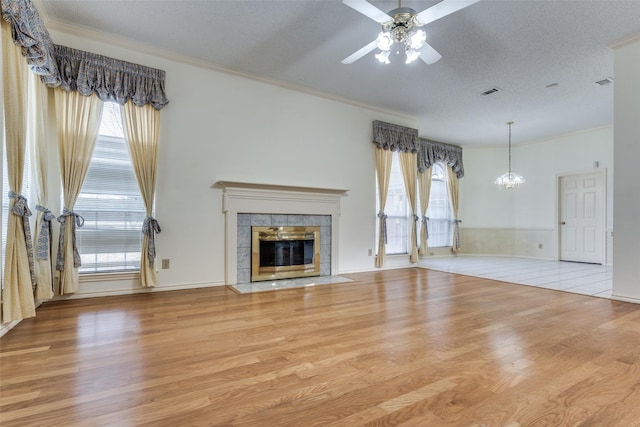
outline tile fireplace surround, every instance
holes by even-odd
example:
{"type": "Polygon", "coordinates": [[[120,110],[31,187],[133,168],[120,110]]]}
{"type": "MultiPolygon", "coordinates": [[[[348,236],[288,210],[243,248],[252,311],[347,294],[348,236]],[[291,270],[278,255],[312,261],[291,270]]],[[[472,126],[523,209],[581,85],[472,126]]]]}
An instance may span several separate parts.
{"type": "MultiPolygon", "coordinates": [[[[244,256],[246,252],[245,232],[253,225],[321,225],[321,245],[326,247],[321,248],[321,275],[338,275],[338,248],[340,205],[341,197],[345,196],[348,190],[261,184],[229,181],[218,181],[214,187],[223,188],[223,211],[225,215],[225,280],[228,285],[247,283],[247,265],[244,256]],[[328,263],[325,264],[326,259],[324,254],[328,254],[328,263]],[[286,220],[287,224],[278,224],[286,220]],[[261,224],[268,221],[272,223],[261,224]]],[[[248,265],[250,271],[250,259],[248,265]]]]}
{"type": "Polygon", "coordinates": [[[326,276],[331,275],[331,215],[297,215],[275,214],[239,213],[237,220],[237,284],[243,284],[251,282],[251,256],[252,226],[316,226],[320,227],[320,276],[326,276]]]}

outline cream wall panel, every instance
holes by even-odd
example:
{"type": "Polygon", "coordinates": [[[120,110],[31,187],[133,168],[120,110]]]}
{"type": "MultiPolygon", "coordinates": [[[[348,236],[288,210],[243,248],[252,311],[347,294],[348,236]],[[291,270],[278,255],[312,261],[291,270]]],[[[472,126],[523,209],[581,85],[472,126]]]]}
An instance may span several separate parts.
{"type": "Polygon", "coordinates": [[[462,250],[464,254],[484,255],[498,255],[524,257],[547,259],[555,259],[557,251],[556,248],[557,243],[554,230],[536,229],[490,228],[465,228],[461,230],[462,246],[462,250]]]}

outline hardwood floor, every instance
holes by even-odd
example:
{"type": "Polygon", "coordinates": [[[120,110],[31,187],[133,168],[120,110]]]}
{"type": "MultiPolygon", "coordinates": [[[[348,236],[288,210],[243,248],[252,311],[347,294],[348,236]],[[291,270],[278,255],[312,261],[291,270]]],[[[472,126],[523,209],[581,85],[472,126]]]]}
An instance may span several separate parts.
{"type": "Polygon", "coordinates": [[[346,275],[356,282],[245,295],[221,287],[215,288],[45,303],[35,319],[25,320],[0,340],[0,425],[5,426],[193,426],[346,426],[369,425],[439,426],[640,426],[640,305],[421,269],[407,269],[346,275]]]}

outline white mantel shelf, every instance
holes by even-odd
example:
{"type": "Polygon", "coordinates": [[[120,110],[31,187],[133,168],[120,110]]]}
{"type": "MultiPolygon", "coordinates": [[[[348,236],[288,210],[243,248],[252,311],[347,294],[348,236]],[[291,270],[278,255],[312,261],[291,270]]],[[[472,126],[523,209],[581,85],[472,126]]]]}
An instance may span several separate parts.
{"type": "Polygon", "coordinates": [[[237,214],[242,213],[273,214],[331,215],[331,275],[337,275],[339,271],[338,265],[340,200],[345,196],[348,190],[340,189],[307,187],[230,181],[216,181],[212,188],[223,188],[223,201],[222,206],[225,217],[225,278],[228,285],[237,284],[237,214]]]}
{"type": "Polygon", "coordinates": [[[296,192],[334,194],[346,196],[346,193],[350,190],[343,189],[321,188],[272,184],[254,183],[247,182],[227,181],[222,180],[215,183],[214,187],[220,187],[226,189],[231,188],[265,190],[286,191],[296,192]]]}

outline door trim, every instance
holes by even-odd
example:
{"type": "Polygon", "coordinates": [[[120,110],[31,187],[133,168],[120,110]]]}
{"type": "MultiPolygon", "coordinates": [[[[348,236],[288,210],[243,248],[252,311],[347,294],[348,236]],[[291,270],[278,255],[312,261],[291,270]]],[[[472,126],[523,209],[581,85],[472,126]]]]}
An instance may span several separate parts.
{"type": "Polygon", "coordinates": [[[555,229],[556,231],[555,235],[557,240],[556,245],[556,260],[561,261],[561,256],[562,232],[560,224],[561,220],[561,187],[560,183],[562,178],[587,174],[600,174],[603,180],[602,215],[601,221],[602,233],[601,237],[602,241],[601,265],[607,265],[607,255],[608,251],[607,242],[607,185],[607,169],[605,168],[575,172],[556,174],[556,195],[555,199],[556,207],[555,229]]]}

